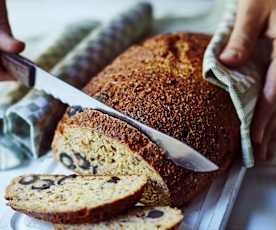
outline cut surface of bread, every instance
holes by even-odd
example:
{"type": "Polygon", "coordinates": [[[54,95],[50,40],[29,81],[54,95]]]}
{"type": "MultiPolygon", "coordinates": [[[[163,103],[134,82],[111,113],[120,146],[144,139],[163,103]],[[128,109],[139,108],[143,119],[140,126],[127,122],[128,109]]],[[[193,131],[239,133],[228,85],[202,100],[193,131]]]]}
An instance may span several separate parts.
{"type": "Polygon", "coordinates": [[[130,210],[127,214],[123,214],[117,217],[107,221],[103,221],[95,224],[69,225],[54,225],[55,230],[127,230],[167,230],[176,229],[179,224],[180,224],[183,217],[180,210],[163,206],[165,207],[155,207],[151,208],[147,207],[135,207],[130,210]]]}
{"type": "MultiPolygon", "coordinates": [[[[60,160],[67,168],[72,169],[81,174],[87,175],[91,174],[96,175],[121,175],[136,174],[140,175],[142,174],[148,177],[149,179],[147,184],[141,201],[147,203],[147,205],[153,205],[157,204],[162,205],[166,205],[170,204],[170,200],[168,188],[158,173],[139,154],[134,154],[128,146],[118,141],[87,128],[79,127],[70,127],[64,126],[63,135],[60,136],[57,145],[61,154],[58,155],[60,160]]],[[[96,116],[98,114],[92,113],[96,116]]]]}
{"type": "Polygon", "coordinates": [[[204,52],[211,38],[209,35],[190,33],[174,33],[160,35],[149,39],[144,42],[131,47],[91,80],[84,89],[85,93],[93,97],[123,113],[147,125],[165,133],[189,145],[218,165],[220,169],[216,172],[202,173],[193,172],[177,165],[167,157],[165,151],[137,129],[123,121],[95,110],[82,108],[78,106],[69,108],[60,122],[56,130],[52,146],[54,157],[70,169],[80,174],[119,175],[140,174],[141,172],[149,178],[141,201],[148,205],[165,205],[182,206],[189,202],[200,192],[206,189],[219,174],[225,171],[240,150],[240,123],[230,97],[227,92],[203,79],[202,74],[202,65],[204,52]]]}
{"type": "Polygon", "coordinates": [[[32,175],[19,176],[15,178],[6,189],[5,197],[8,201],[8,205],[14,209],[36,218],[41,219],[55,223],[75,223],[96,222],[118,214],[135,205],[141,197],[147,180],[146,177],[137,175],[117,177],[118,176],[85,176],[71,175],[67,176],[61,175],[32,175]]]}

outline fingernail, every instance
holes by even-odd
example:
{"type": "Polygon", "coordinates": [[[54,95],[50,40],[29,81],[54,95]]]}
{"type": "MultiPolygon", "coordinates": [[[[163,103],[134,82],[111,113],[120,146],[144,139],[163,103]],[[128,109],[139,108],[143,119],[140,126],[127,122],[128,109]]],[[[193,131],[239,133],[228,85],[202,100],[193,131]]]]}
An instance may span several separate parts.
{"type": "Polygon", "coordinates": [[[259,140],[258,138],[259,143],[262,143],[264,134],[264,130],[261,130],[259,134],[259,140]]]}
{"type": "Polygon", "coordinates": [[[220,59],[227,60],[231,59],[238,60],[239,60],[241,55],[239,54],[241,53],[236,50],[232,49],[227,49],[223,51],[220,56],[220,59]]]}

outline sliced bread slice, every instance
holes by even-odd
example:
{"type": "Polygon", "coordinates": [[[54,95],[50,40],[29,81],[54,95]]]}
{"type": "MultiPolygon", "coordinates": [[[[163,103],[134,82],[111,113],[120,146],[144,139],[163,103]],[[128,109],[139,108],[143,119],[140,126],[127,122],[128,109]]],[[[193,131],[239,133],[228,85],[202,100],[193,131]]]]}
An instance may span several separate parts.
{"type": "Polygon", "coordinates": [[[127,214],[124,214],[110,220],[92,224],[72,225],[54,225],[55,230],[124,230],[126,229],[131,230],[154,230],[156,229],[161,230],[176,229],[181,222],[183,218],[180,210],[172,208],[168,206],[164,207],[135,207],[130,210],[127,214]]]}
{"type": "Polygon", "coordinates": [[[86,176],[72,175],[68,176],[60,175],[27,175],[16,177],[7,188],[5,197],[8,201],[8,205],[14,209],[36,218],[56,223],[76,224],[77,223],[95,222],[106,219],[118,214],[135,205],[140,199],[147,181],[146,177],[136,175],[115,177],[117,176],[86,176]]]}

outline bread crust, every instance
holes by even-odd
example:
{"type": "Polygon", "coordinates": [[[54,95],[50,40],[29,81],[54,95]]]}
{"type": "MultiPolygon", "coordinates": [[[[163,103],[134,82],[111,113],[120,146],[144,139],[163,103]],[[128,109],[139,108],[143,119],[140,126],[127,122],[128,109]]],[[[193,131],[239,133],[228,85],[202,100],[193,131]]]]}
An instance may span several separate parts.
{"type": "MultiPolygon", "coordinates": [[[[208,188],[214,177],[224,171],[230,164],[231,160],[226,159],[222,166],[221,164],[219,171],[212,173],[194,173],[182,168],[178,166],[170,160],[166,158],[164,151],[143,134],[139,131],[125,122],[95,110],[87,109],[82,112],[70,118],[66,115],[63,120],[59,125],[57,130],[60,132],[67,126],[71,128],[77,127],[88,128],[108,137],[113,138],[126,145],[132,150],[134,154],[138,154],[158,172],[165,182],[170,191],[171,205],[176,206],[181,206],[187,203],[191,200],[201,191],[208,188]],[[195,178],[199,180],[199,182],[188,194],[188,189],[195,178]]],[[[57,149],[54,145],[52,149],[57,149]]],[[[55,155],[56,159],[60,159],[55,155]]]]}
{"type": "MultiPolygon", "coordinates": [[[[113,218],[106,222],[109,222],[107,223],[98,223],[101,224],[106,224],[106,230],[107,226],[111,229],[127,229],[129,228],[123,225],[120,225],[121,218],[126,222],[131,223],[133,222],[131,220],[128,222],[128,218],[124,218],[126,217],[133,216],[144,218],[143,214],[139,212],[132,213],[130,208],[129,212],[123,214],[123,215],[116,217],[118,218],[113,218]],[[120,228],[118,228],[118,224],[115,228],[111,223],[110,225],[110,221],[115,223],[119,223],[120,228]]],[[[182,216],[180,209],[179,211],[178,209],[179,213],[174,213],[174,215],[177,215],[177,218],[174,220],[169,219],[169,217],[164,218],[164,220],[171,221],[170,226],[171,227],[164,228],[166,227],[162,225],[162,219],[159,224],[158,222],[156,225],[158,229],[166,230],[170,230],[177,229],[181,225],[183,218],[183,214],[182,216]]],[[[82,227],[82,225],[79,225],[73,226],[74,228],[78,227],[78,229],[101,229],[102,228],[92,223],[91,225],[89,224],[83,228],[82,227]]],[[[55,230],[63,230],[70,229],[71,226],[72,228],[72,225],[66,226],[57,224],[53,224],[55,225],[53,226],[55,230]]],[[[141,226],[141,230],[145,228],[145,226],[141,226]]],[[[151,229],[148,225],[146,229],[151,229]]],[[[156,208],[155,206],[154,209],[156,208]]]]}
{"type": "Polygon", "coordinates": [[[90,208],[84,207],[83,209],[77,210],[70,212],[38,212],[27,209],[22,209],[16,208],[11,199],[9,193],[10,188],[15,184],[15,179],[6,189],[5,199],[9,201],[8,205],[13,209],[20,212],[24,213],[35,218],[47,221],[58,224],[73,224],[90,223],[94,223],[111,218],[122,213],[132,207],[141,199],[146,183],[138,190],[127,197],[122,198],[115,201],[111,203],[103,204],[105,205],[100,205],[94,208],[88,209],[90,208]]]}
{"type": "MultiPolygon", "coordinates": [[[[195,173],[178,166],[166,157],[164,151],[138,130],[124,122],[110,116],[94,110],[87,109],[71,117],[65,114],[56,131],[60,134],[65,127],[82,127],[92,129],[102,134],[115,139],[127,145],[135,153],[140,155],[158,172],[165,182],[170,192],[171,204],[175,206],[181,206],[190,201],[201,191],[208,187],[215,177],[228,167],[236,153],[240,151],[239,121],[229,96],[225,91],[209,83],[202,78],[202,63],[204,51],[210,40],[210,36],[202,34],[183,33],[161,35],[150,39],[141,44],[134,46],[117,58],[114,62],[95,77],[91,81],[83,90],[88,94],[96,98],[122,112],[152,127],[178,139],[188,144],[217,164],[221,168],[217,172],[207,173],[195,173]]],[[[54,140],[53,151],[57,155],[58,150],[54,140]]]]}
{"type": "MultiPolygon", "coordinates": [[[[59,225],[53,225],[54,229],[55,230],[66,230],[63,226],[59,225]]],[[[178,229],[179,225],[180,227],[181,222],[179,223],[178,223],[170,228],[166,229],[167,230],[174,230],[178,229]]]]}

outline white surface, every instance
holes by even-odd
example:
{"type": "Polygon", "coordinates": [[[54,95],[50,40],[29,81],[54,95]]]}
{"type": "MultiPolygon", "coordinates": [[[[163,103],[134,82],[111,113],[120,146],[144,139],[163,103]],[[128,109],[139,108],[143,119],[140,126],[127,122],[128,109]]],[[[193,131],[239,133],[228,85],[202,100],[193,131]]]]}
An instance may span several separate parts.
{"type": "MultiPolygon", "coordinates": [[[[8,5],[10,12],[11,23],[16,36],[23,39],[30,38],[38,38],[45,37],[57,30],[69,22],[86,18],[92,18],[104,20],[117,13],[120,9],[128,6],[134,0],[116,0],[116,4],[111,0],[79,0],[75,1],[63,0],[8,0],[8,5]]],[[[276,229],[276,170],[272,167],[259,167],[249,171],[235,206],[230,220],[226,229],[237,230],[246,229],[251,230],[268,229],[276,229]]],[[[177,1],[157,0],[153,0],[155,11],[155,15],[159,16],[166,15],[189,16],[204,12],[204,9],[211,7],[211,1],[206,0],[194,1],[185,0],[177,1]]],[[[1,228],[1,224],[6,220],[10,209],[5,208],[5,202],[3,198],[3,192],[5,187],[11,178],[24,173],[37,172],[41,171],[40,165],[36,160],[17,169],[4,172],[0,172],[0,230],[7,230],[1,228]]],[[[203,31],[212,31],[218,22],[214,21],[211,25],[205,26],[205,20],[200,20],[197,25],[202,25],[203,31]]],[[[186,26],[178,25],[177,30],[194,27],[186,24],[186,26]]],[[[27,53],[34,50],[35,46],[27,47],[27,53]]]]}
{"type": "MultiPolygon", "coordinates": [[[[78,1],[63,0],[8,0],[9,18],[16,36],[21,37],[28,37],[30,34],[33,35],[49,34],[63,25],[77,20],[90,18],[102,20],[106,20],[115,15],[121,10],[125,9],[136,2],[141,2],[136,0],[116,0],[116,5],[114,0],[76,0],[78,1]]],[[[148,0],[154,5],[155,17],[174,15],[175,16],[192,16],[201,12],[212,6],[213,0],[180,0],[182,1],[174,0],[148,0]]]]}

